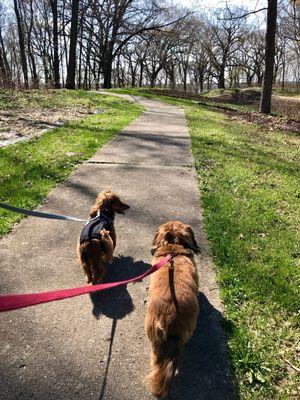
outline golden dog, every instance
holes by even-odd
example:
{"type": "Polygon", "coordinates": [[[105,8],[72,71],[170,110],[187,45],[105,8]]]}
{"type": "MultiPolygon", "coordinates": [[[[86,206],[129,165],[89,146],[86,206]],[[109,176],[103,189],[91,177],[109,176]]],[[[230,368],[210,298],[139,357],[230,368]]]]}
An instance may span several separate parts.
{"type": "Polygon", "coordinates": [[[87,278],[87,283],[97,284],[102,283],[104,277],[106,273],[107,266],[113,261],[113,254],[116,243],[116,235],[114,225],[114,221],[115,213],[124,214],[126,210],[131,207],[122,202],[118,196],[110,191],[99,193],[95,202],[90,211],[90,219],[84,227],[81,232],[77,249],[78,257],[87,278]]]}
{"type": "Polygon", "coordinates": [[[152,371],[150,375],[150,386],[152,394],[159,397],[167,397],[172,380],[177,369],[183,348],[192,336],[196,326],[197,317],[199,312],[198,295],[198,274],[194,259],[194,253],[198,253],[199,249],[192,230],[190,226],[178,221],[170,221],[158,227],[153,243],[152,253],[153,257],[153,264],[157,262],[168,254],[172,255],[171,261],[152,275],[149,291],[148,306],[145,322],[146,332],[151,344],[151,357],[152,371]]]}

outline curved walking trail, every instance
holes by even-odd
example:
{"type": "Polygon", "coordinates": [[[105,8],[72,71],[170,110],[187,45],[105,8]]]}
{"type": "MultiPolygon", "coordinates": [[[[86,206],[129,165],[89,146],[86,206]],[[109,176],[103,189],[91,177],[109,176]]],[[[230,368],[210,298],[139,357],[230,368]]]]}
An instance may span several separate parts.
{"type": "MultiPolygon", "coordinates": [[[[184,111],[176,107],[142,98],[138,99],[147,110],[70,176],[68,181],[51,192],[41,210],[84,217],[100,189],[111,189],[132,206],[126,216],[116,216],[117,247],[116,257],[106,281],[115,281],[135,276],[149,268],[151,243],[156,227],[170,219],[179,219],[193,226],[203,253],[198,259],[201,290],[199,297],[201,310],[196,333],[184,352],[181,374],[175,378],[170,398],[176,400],[227,400],[235,398],[225,339],[219,324],[221,318],[219,294],[206,242],[201,228],[202,220],[199,208],[199,196],[184,111]]],[[[144,377],[149,371],[149,344],[144,331],[144,321],[149,277],[141,282],[99,293],[37,306],[1,314],[1,374],[0,395],[1,399],[127,400],[147,400],[152,398],[144,383],[144,377]]],[[[46,220],[30,217],[18,224],[12,232],[0,241],[1,293],[24,293],[84,285],[84,277],[76,259],[75,250],[81,223],[46,220]]]]}

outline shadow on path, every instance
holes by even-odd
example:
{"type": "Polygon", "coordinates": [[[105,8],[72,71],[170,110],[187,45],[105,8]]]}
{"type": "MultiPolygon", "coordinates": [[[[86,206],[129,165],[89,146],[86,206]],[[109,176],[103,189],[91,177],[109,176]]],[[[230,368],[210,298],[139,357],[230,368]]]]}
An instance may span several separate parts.
{"type": "MultiPolygon", "coordinates": [[[[92,293],[90,297],[93,304],[93,314],[98,320],[102,314],[112,319],[112,324],[110,338],[110,342],[107,360],[103,379],[101,384],[101,388],[98,400],[102,400],[104,399],[107,377],[112,354],[113,344],[117,323],[117,320],[123,318],[134,310],[133,302],[129,293],[127,290],[127,285],[125,285],[107,290],[107,291],[92,293]]],[[[151,267],[142,261],[134,262],[133,257],[126,257],[120,256],[115,258],[113,263],[109,268],[108,272],[105,279],[105,282],[112,282],[124,280],[132,278],[141,274],[151,267]]]]}
{"type": "MultiPolygon", "coordinates": [[[[92,293],[90,297],[93,304],[93,315],[98,319],[102,315],[115,320],[123,318],[134,310],[132,300],[127,289],[127,285],[124,285],[101,292],[92,293]]],[[[114,260],[113,264],[109,267],[105,280],[105,283],[130,279],[141,274],[150,268],[150,264],[147,264],[142,261],[134,261],[132,257],[117,256],[114,260]]]]}
{"type": "Polygon", "coordinates": [[[212,306],[204,294],[200,292],[199,296],[200,310],[195,334],[185,348],[179,373],[174,379],[169,397],[170,400],[207,400],[229,400],[238,399],[236,385],[234,375],[231,367],[226,336],[223,331],[221,324],[223,318],[221,313],[212,306]]]}

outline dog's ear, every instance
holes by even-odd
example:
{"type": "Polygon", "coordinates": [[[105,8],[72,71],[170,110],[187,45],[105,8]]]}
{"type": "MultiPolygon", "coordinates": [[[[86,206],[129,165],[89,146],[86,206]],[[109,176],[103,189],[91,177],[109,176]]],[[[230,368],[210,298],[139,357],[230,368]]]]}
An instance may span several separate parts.
{"type": "Polygon", "coordinates": [[[98,212],[98,207],[95,205],[93,205],[90,209],[90,213],[89,213],[91,218],[97,217],[96,216],[98,212]]]}
{"type": "Polygon", "coordinates": [[[173,232],[168,231],[165,236],[165,241],[170,244],[175,244],[176,242],[176,237],[173,232]]]}
{"type": "Polygon", "coordinates": [[[199,254],[200,252],[200,248],[195,238],[194,233],[191,227],[188,228],[191,239],[191,245],[190,247],[192,251],[196,254],[199,254]]]}
{"type": "Polygon", "coordinates": [[[96,205],[98,209],[99,210],[103,210],[107,207],[109,200],[107,196],[108,194],[108,192],[101,192],[97,197],[96,201],[96,205]]]}
{"type": "Polygon", "coordinates": [[[184,247],[189,249],[193,251],[195,254],[199,254],[200,253],[200,249],[194,235],[194,233],[192,229],[189,225],[186,225],[186,229],[185,234],[181,236],[181,243],[184,247]]]}
{"type": "Polygon", "coordinates": [[[156,233],[154,237],[152,242],[151,255],[153,256],[155,253],[159,245],[160,241],[161,234],[160,229],[159,227],[156,231],[156,233]]]}
{"type": "Polygon", "coordinates": [[[98,212],[105,209],[107,206],[107,204],[108,200],[106,196],[106,192],[100,192],[97,197],[95,204],[91,207],[90,212],[90,217],[92,218],[96,217],[98,212]]]}

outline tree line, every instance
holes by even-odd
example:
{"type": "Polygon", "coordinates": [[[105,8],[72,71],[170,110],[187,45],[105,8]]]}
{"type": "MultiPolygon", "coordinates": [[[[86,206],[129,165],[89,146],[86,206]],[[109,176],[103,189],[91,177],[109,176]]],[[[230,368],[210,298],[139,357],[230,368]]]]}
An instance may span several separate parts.
{"type": "Polygon", "coordinates": [[[36,88],[42,86],[58,88],[62,87],[86,89],[117,86],[164,86],[169,88],[201,92],[216,86],[220,88],[256,85],[262,85],[265,76],[271,77],[269,85],[277,81],[284,87],[286,81],[300,83],[300,20],[295,1],[280,0],[277,7],[277,0],[268,0],[268,10],[262,9],[258,21],[253,16],[253,10],[237,7],[218,9],[205,13],[195,12],[157,0],[13,0],[9,2],[0,0],[0,83],[1,87],[36,88]],[[268,15],[267,32],[261,20],[268,15]]]}

